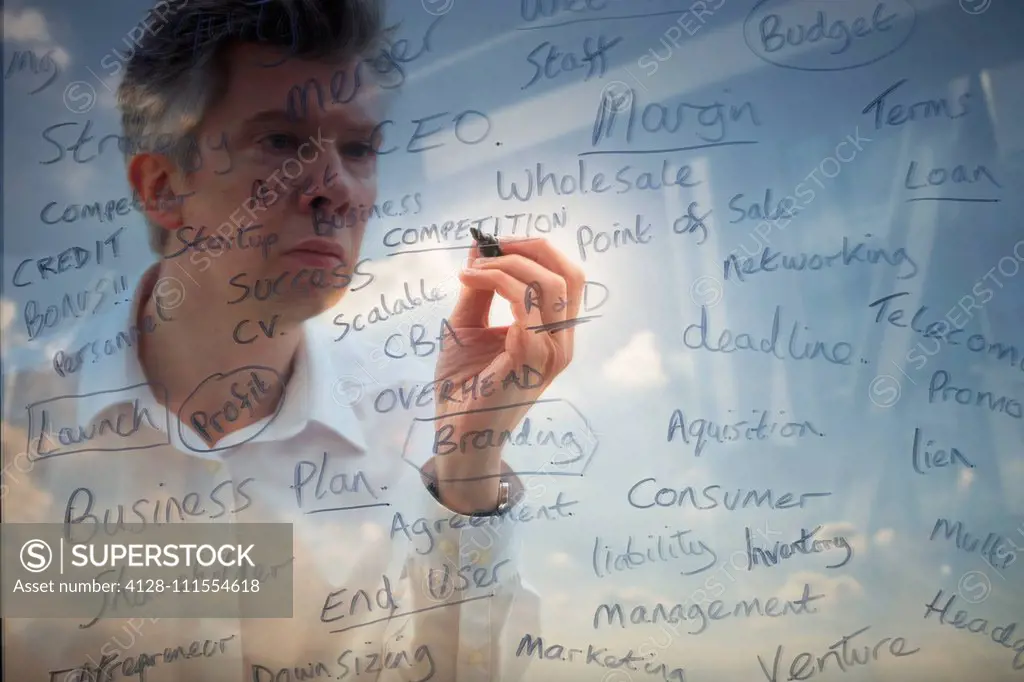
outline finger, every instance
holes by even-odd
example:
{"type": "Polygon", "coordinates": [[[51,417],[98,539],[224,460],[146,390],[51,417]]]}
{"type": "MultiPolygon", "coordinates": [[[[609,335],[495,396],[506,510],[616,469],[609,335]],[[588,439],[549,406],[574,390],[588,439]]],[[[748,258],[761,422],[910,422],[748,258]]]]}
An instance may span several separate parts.
{"type": "Polygon", "coordinates": [[[539,238],[501,240],[501,248],[505,254],[520,255],[535,261],[548,270],[557,274],[565,281],[567,289],[566,312],[565,319],[570,320],[577,318],[582,302],[582,295],[586,283],[584,271],[573,263],[548,240],[539,238]]]}
{"type": "Polygon", "coordinates": [[[464,270],[460,275],[463,282],[472,289],[489,291],[493,297],[495,292],[510,303],[517,324],[524,327],[536,327],[544,324],[541,310],[537,307],[532,307],[529,311],[525,305],[527,285],[509,274],[497,269],[474,269],[464,270]]]}
{"type": "MultiPolygon", "coordinates": [[[[453,327],[464,329],[482,329],[489,326],[489,315],[495,293],[494,288],[473,286],[473,279],[466,279],[466,270],[459,272],[459,277],[463,285],[449,319],[453,327]]],[[[467,262],[472,262],[473,257],[473,249],[467,262]]]]}
{"type": "Polygon", "coordinates": [[[498,270],[507,274],[524,284],[524,307],[530,309],[539,308],[544,325],[552,325],[566,320],[566,311],[564,303],[567,293],[567,284],[559,275],[546,269],[537,262],[520,255],[504,255],[497,257],[480,259],[474,263],[473,267],[488,271],[498,270]]]}
{"type": "MultiPolygon", "coordinates": [[[[547,269],[560,275],[566,283],[567,291],[565,309],[566,321],[572,321],[578,319],[586,284],[585,273],[547,239],[513,239],[500,243],[504,252],[510,254],[518,254],[534,260],[547,269]]],[[[570,363],[573,357],[575,338],[575,325],[570,325],[553,335],[560,347],[565,363],[570,363]]]]}

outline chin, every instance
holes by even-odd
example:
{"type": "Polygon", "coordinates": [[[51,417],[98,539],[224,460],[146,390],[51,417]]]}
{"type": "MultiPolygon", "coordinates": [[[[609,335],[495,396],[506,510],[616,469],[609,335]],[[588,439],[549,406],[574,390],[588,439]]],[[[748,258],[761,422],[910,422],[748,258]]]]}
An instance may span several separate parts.
{"type": "Polygon", "coordinates": [[[344,291],[333,289],[296,292],[298,295],[291,297],[288,301],[283,301],[287,316],[297,320],[305,320],[315,317],[328,311],[340,302],[344,295],[344,291]]]}

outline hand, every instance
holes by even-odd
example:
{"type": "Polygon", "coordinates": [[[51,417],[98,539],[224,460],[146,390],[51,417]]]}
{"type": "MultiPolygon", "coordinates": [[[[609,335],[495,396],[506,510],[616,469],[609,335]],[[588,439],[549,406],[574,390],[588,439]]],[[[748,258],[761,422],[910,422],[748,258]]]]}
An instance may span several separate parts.
{"type": "Polygon", "coordinates": [[[515,429],[533,404],[572,360],[575,330],[571,322],[578,316],[585,284],[585,274],[545,239],[501,239],[502,257],[482,258],[474,245],[460,279],[464,286],[449,321],[455,336],[446,336],[435,371],[436,441],[434,464],[442,503],[463,514],[495,508],[501,465],[501,433],[515,429]],[[515,322],[511,326],[489,327],[489,314],[495,292],[511,304],[515,322]]]}

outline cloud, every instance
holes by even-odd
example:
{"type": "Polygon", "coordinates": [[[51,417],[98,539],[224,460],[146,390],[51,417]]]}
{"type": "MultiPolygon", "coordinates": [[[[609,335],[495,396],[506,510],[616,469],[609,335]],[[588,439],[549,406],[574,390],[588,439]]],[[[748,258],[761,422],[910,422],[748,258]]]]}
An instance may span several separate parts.
{"type": "Polygon", "coordinates": [[[667,355],[667,364],[672,371],[681,375],[686,379],[691,380],[695,378],[696,374],[696,366],[692,354],[678,352],[667,355]]]}
{"type": "Polygon", "coordinates": [[[841,537],[845,538],[853,551],[855,556],[865,550],[866,544],[864,536],[858,533],[855,526],[851,522],[843,521],[838,522],[830,522],[822,524],[820,530],[815,536],[816,539],[826,539],[831,540],[836,537],[841,537]]]}
{"type": "Polygon", "coordinates": [[[802,594],[804,584],[810,585],[812,594],[821,594],[833,601],[852,599],[863,595],[865,589],[856,579],[849,575],[838,575],[833,577],[812,571],[798,571],[788,575],[786,582],[775,595],[780,601],[796,599],[802,594]]]}
{"type": "Polygon", "coordinates": [[[96,178],[96,171],[94,167],[84,164],[75,164],[64,168],[60,174],[60,178],[65,186],[70,195],[69,199],[75,199],[85,202],[94,186],[94,182],[96,178]]]}
{"type": "Polygon", "coordinates": [[[65,70],[71,63],[71,58],[68,52],[52,38],[46,18],[39,10],[33,9],[14,10],[10,9],[3,9],[4,33],[4,42],[18,43],[32,49],[41,57],[49,51],[51,58],[61,70],[65,70]]]}
{"type": "Polygon", "coordinates": [[[6,329],[10,327],[16,315],[16,305],[8,299],[0,299],[0,324],[6,329]]]}
{"type": "Polygon", "coordinates": [[[70,63],[70,56],[64,48],[60,47],[55,47],[51,55],[51,59],[59,65],[63,69],[67,67],[70,63]]]}
{"type": "Polygon", "coordinates": [[[973,470],[969,469],[961,469],[958,478],[958,489],[962,492],[967,490],[973,481],[974,475],[973,470]]]}
{"type": "Polygon", "coordinates": [[[51,39],[46,19],[37,9],[15,10],[3,9],[4,31],[4,42],[11,41],[26,43],[32,43],[49,42],[51,39]]]}
{"type": "Polygon", "coordinates": [[[891,528],[884,528],[877,531],[874,536],[874,543],[880,546],[886,546],[890,544],[896,532],[891,528]]]}
{"type": "Polygon", "coordinates": [[[45,518],[48,510],[52,509],[53,499],[52,495],[40,486],[35,464],[25,452],[28,436],[26,430],[0,421],[0,438],[3,454],[3,486],[0,499],[11,497],[5,500],[5,506],[10,505],[19,509],[18,522],[23,523],[44,523],[52,520],[45,518]]]}
{"type": "Polygon", "coordinates": [[[19,318],[19,307],[17,303],[9,299],[5,298],[0,300],[0,318],[4,332],[4,337],[5,351],[9,352],[14,349],[27,344],[28,340],[25,325],[19,318]]]}
{"type": "Polygon", "coordinates": [[[565,567],[572,564],[572,560],[568,553],[562,552],[555,552],[550,555],[548,560],[551,565],[558,567],[565,567]]]}
{"type": "Polygon", "coordinates": [[[625,346],[616,352],[602,365],[602,372],[605,378],[616,385],[634,388],[650,388],[662,386],[668,382],[662,363],[661,355],[656,346],[654,332],[644,331],[635,333],[625,346]]]}

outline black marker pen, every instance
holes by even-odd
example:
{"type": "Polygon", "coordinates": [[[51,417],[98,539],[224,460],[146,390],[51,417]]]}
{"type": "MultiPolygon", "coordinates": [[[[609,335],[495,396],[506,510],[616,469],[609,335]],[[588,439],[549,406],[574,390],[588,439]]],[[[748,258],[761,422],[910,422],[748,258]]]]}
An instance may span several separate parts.
{"type": "Polygon", "coordinates": [[[484,233],[474,227],[470,227],[470,233],[479,245],[480,252],[483,257],[499,257],[503,255],[498,240],[495,236],[484,233]]]}

